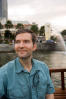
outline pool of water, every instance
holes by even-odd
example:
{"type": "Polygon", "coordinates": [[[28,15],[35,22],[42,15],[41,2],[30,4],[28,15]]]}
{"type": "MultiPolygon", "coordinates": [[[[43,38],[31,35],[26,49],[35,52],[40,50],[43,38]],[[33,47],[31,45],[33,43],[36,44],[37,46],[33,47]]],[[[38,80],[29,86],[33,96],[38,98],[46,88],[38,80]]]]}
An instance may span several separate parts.
{"type": "MultiPolygon", "coordinates": [[[[47,52],[41,51],[37,51],[33,53],[33,57],[44,62],[48,65],[49,68],[66,68],[66,52],[64,51],[59,51],[47,52]]],[[[13,59],[16,58],[16,54],[14,53],[0,53],[0,66],[4,65],[4,64],[13,59]]],[[[54,74],[53,72],[52,77],[52,79],[55,87],[58,87],[56,86],[60,87],[61,83],[60,80],[61,82],[60,73],[54,74]]],[[[65,80],[66,78],[66,72],[65,74],[65,80]]],[[[66,80],[65,81],[66,83],[66,80]]]]}

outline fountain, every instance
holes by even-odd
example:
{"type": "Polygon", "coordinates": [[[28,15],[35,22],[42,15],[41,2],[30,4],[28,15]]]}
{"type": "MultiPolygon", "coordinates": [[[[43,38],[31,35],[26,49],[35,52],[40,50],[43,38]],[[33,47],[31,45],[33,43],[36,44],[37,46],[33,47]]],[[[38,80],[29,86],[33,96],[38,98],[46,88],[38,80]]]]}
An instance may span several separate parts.
{"type": "Polygon", "coordinates": [[[66,46],[62,36],[60,33],[52,33],[51,35],[51,39],[54,39],[55,43],[56,43],[55,50],[60,51],[66,51],[66,46]]]}

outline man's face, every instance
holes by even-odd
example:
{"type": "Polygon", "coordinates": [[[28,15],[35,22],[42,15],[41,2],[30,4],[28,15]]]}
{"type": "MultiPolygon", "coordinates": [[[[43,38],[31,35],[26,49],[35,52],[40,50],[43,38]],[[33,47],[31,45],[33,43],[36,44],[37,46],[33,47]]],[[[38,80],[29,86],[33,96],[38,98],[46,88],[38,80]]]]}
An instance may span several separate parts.
{"type": "Polygon", "coordinates": [[[26,58],[32,56],[32,52],[36,49],[36,44],[33,44],[32,39],[32,37],[30,33],[20,33],[22,34],[18,34],[15,39],[15,50],[18,56],[18,57],[22,58],[26,58]]]}

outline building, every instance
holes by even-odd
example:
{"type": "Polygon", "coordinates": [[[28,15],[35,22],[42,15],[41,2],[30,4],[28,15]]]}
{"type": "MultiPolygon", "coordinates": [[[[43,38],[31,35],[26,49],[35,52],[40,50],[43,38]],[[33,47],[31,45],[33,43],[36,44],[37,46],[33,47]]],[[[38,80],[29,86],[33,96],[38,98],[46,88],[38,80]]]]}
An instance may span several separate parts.
{"type": "Polygon", "coordinates": [[[46,40],[50,40],[51,35],[52,31],[51,26],[48,22],[46,25],[45,23],[45,36],[46,40]]]}
{"type": "Polygon", "coordinates": [[[17,25],[18,23],[23,24],[31,24],[27,21],[12,21],[12,24],[17,25]]]}
{"type": "Polygon", "coordinates": [[[8,17],[8,13],[7,8],[8,10],[7,4],[7,0],[0,0],[0,21],[2,24],[6,24],[4,23],[6,22],[8,17]]]}

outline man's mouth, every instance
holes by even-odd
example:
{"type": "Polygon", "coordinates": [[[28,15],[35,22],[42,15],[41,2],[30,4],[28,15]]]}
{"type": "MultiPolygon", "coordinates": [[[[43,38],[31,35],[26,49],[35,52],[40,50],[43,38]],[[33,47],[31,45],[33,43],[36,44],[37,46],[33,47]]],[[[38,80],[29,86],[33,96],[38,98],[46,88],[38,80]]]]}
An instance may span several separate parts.
{"type": "Polygon", "coordinates": [[[20,51],[28,51],[25,49],[19,49],[21,50],[17,50],[20,51]]]}
{"type": "Polygon", "coordinates": [[[22,53],[27,52],[27,50],[18,50],[18,52],[22,53]]]}

